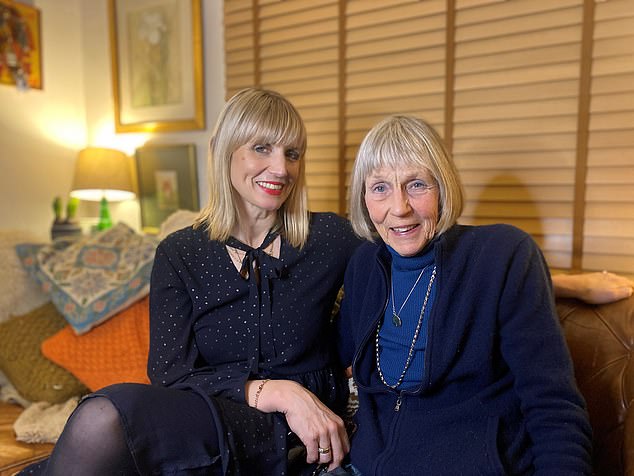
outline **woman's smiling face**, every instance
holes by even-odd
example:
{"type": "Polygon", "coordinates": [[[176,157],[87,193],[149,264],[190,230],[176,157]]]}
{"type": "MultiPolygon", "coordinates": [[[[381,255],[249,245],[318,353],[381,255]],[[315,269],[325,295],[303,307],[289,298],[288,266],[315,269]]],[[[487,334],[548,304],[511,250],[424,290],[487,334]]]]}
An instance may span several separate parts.
{"type": "Polygon", "coordinates": [[[405,166],[397,169],[389,167],[383,167],[375,170],[365,179],[365,203],[371,220],[383,241],[391,247],[402,256],[413,256],[420,252],[434,236],[439,213],[439,193],[438,186],[427,170],[418,168],[405,166]]]}
{"type": "Polygon", "coordinates": [[[277,211],[287,199],[300,173],[300,154],[296,149],[279,145],[250,143],[240,147],[232,154],[230,175],[232,184],[238,195],[238,203],[246,210],[277,211]]]}

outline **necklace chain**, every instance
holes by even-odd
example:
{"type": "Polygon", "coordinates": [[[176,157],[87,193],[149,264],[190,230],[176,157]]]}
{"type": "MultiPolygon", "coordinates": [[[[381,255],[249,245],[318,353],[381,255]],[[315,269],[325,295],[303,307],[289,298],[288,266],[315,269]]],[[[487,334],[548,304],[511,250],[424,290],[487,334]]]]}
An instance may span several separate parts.
{"type": "Polygon", "coordinates": [[[402,319],[400,318],[400,314],[417,285],[428,266],[425,266],[421,271],[418,276],[414,284],[407,295],[404,301],[400,307],[397,314],[395,307],[395,302],[393,281],[392,277],[390,278],[392,299],[392,307],[393,313],[392,318],[392,322],[394,326],[399,327],[402,325],[402,319]]]}
{"type": "Polygon", "coordinates": [[[379,335],[382,324],[382,320],[379,320],[377,327],[375,341],[376,364],[380,379],[383,384],[390,388],[395,389],[401,384],[410,365],[413,357],[415,344],[417,340],[422,326],[423,318],[428,301],[431,292],[432,286],[436,276],[436,266],[434,266],[427,289],[426,293],[412,341],[410,345],[407,358],[403,369],[396,383],[392,385],[387,383],[383,374],[380,364],[379,335]]]}

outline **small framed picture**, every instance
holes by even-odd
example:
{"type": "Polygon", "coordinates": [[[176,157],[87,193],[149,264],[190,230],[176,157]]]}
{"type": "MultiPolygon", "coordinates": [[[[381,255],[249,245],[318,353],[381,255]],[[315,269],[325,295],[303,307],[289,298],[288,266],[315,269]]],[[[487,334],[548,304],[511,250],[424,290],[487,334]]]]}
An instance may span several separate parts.
{"type": "Polygon", "coordinates": [[[195,148],[193,144],[176,145],[149,145],[136,149],[135,156],[138,179],[138,187],[141,215],[141,223],[144,232],[157,234],[161,224],[170,214],[180,209],[198,211],[199,207],[197,168],[195,148]]]}

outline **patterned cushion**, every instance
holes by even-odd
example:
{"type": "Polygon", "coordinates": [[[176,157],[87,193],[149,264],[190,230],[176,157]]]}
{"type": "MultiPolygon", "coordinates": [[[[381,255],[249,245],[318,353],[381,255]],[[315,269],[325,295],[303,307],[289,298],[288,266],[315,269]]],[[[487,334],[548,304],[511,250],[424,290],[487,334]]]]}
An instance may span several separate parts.
{"type": "Polygon", "coordinates": [[[146,370],[149,347],[149,298],[147,296],[89,332],[79,336],[68,326],[43,342],[41,349],[44,356],[71,372],[93,392],[108,385],[121,382],[149,383],[146,370]]]}
{"type": "Polygon", "coordinates": [[[77,241],[62,249],[57,249],[55,244],[43,246],[37,249],[32,245],[20,245],[15,247],[24,267],[36,278],[46,292],[50,292],[52,301],[77,334],[82,334],[114,315],[148,293],[151,269],[157,242],[155,238],[138,234],[122,222],[110,229],[77,241]]]}
{"type": "Polygon", "coordinates": [[[87,393],[88,389],[75,377],[70,373],[52,362],[42,355],[40,348],[43,341],[63,328],[67,323],[51,302],[50,302],[22,316],[11,317],[8,321],[0,323],[0,368],[19,393],[26,399],[32,401],[46,401],[52,403],[61,403],[72,397],[87,393]]]}

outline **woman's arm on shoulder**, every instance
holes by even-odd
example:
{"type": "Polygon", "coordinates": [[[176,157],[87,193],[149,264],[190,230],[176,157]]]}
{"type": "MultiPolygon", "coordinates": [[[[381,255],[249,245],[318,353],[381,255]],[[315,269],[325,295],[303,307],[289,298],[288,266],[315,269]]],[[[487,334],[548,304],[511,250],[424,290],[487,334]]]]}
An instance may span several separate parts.
{"type": "Polygon", "coordinates": [[[605,271],[600,272],[573,274],[558,274],[552,275],[552,280],[555,297],[576,298],[592,304],[599,304],[612,302],[632,296],[634,289],[634,281],[629,278],[605,271]]]}

